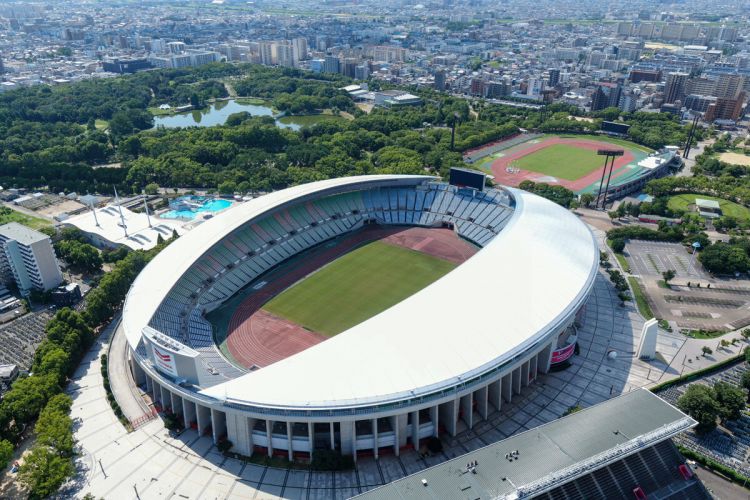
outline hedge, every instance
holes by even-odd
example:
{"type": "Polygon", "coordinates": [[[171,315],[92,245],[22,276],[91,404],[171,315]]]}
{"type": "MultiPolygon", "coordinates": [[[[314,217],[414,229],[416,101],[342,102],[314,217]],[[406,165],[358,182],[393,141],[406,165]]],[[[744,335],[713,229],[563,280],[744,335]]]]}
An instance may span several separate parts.
{"type": "Polygon", "coordinates": [[[651,388],[651,392],[656,393],[666,389],[683,383],[692,381],[704,375],[707,375],[724,368],[745,361],[745,354],[741,353],[709,367],[701,369],[657,385],[651,388]]]}
{"type": "Polygon", "coordinates": [[[677,445],[678,449],[683,456],[699,463],[708,469],[720,474],[732,482],[750,490],[749,478],[722,464],[712,459],[680,445],[677,445]]]}

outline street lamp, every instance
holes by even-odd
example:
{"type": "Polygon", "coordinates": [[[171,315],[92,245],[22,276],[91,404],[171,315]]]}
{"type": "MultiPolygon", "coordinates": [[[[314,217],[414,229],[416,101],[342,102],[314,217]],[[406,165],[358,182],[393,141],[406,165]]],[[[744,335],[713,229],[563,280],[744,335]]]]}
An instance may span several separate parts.
{"type": "Polygon", "coordinates": [[[692,243],[693,253],[691,257],[690,263],[688,271],[688,275],[691,275],[692,273],[694,262],[699,249],[701,246],[700,242],[696,241],[692,243]]]}

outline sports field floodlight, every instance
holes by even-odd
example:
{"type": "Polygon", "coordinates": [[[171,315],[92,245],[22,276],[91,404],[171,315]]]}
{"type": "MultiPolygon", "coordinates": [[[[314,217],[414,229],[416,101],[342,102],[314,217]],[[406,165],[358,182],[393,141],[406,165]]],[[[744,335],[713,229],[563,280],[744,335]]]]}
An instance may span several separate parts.
{"type": "Polygon", "coordinates": [[[602,209],[605,209],[607,193],[614,165],[615,158],[624,155],[624,150],[604,149],[597,150],[597,154],[601,156],[605,156],[605,163],[596,200],[598,207],[598,202],[602,195],[602,188],[604,184],[604,179],[609,163],[609,173],[607,177],[607,181],[602,203],[602,209]]]}

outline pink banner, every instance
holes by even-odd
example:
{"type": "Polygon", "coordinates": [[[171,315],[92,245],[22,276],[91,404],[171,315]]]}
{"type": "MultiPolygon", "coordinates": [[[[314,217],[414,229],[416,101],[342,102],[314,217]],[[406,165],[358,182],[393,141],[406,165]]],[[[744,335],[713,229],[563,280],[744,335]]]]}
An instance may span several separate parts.
{"type": "Polygon", "coordinates": [[[551,359],[551,363],[555,364],[563,362],[569,359],[573,355],[575,348],[575,342],[559,350],[553,351],[551,359]]]}

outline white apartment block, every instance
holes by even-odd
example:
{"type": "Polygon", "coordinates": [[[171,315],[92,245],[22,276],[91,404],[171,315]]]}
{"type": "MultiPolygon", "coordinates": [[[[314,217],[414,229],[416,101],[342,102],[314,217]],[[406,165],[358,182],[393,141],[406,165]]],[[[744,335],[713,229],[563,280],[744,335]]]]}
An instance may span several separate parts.
{"type": "Polygon", "coordinates": [[[18,223],[12,222],[0,226],[0,270],[5,280],[15,282],[22,294],[26,295],[32,290],[46,291],[56,287],[62,283],[63,279],[50,239],[47,235],[31,229],[18,223]]]}

